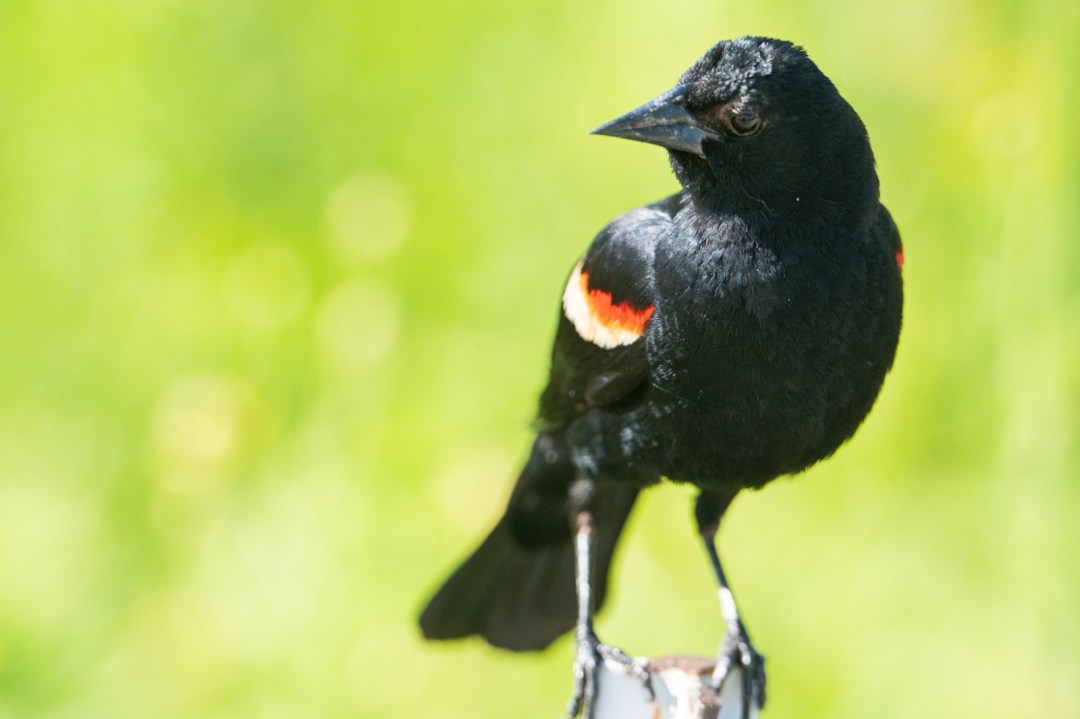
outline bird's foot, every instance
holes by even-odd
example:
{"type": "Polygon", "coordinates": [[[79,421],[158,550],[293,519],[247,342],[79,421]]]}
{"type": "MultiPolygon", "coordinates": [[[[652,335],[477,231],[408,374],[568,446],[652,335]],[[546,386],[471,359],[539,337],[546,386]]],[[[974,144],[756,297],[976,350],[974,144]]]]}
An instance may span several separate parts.
{"type": "Polygon", "coordinates": [[[650,702],[655,698],[650,676],[646,668],[636,662],[620,649],[600,643],[595,634],[591,631],[578,635],[574,673],[574,690],[566,709],[567,719],[573,719],[580,715],[585,719],[593,719],[593,712],[598,694],[600,669],[603,662],[613,662],[623,667],[629,675],[636,676],[641,682],[650,702]]]}
{"type": "Polygon", "coordinates": [[[729,631],[721,642],[717,664],[712,677],[712,684],[717,694],[721,696],[725,684],[736,668],[740,670],[741,685],[742,713],[743,719],[749,719],[752,709],[759,711],[764,707],[766,699],[766,686],[765,657],[756,651],[744,630],[740,629],[729,631]]]}

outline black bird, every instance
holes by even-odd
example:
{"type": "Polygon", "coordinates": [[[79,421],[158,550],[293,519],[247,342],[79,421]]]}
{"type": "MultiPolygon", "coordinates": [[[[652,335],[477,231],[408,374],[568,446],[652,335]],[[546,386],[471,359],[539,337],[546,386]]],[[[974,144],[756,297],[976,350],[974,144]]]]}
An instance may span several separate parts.
{"type": "Polygon", "coordinates": [[[764,704],[764,665],[742,625],[716,553],[714,539],[722,515],[738,492],[802,470],[832,453],[854,433],[873,405],[896,351],[902,313],[902,249],[896,226],[882,203],[868,133],[857,114],[799,46],[775,39],[746,37],[716,44],[682,76],[678,86],[594,132],[663,146],[683,191],[618,217],[600,232],[571,274],[564,292],[547,388],[540,399],[537,438],[503,516],[481,545],[435,594],[419,619],[425,637],[444,640],[478,634],[493,645],[519,651],[540,649],[577,625],[576,687],[568,712],[589,714],[597,689],[594,668],[600,656],[616,652],[598,643],[590,616],[603,602],[611,556],[639,491],[665,477],[700,487],[694,515],[718,581],[727,630],[714,679],[719,688],[733,664],[744,667],[744,709],[764,704]]]}

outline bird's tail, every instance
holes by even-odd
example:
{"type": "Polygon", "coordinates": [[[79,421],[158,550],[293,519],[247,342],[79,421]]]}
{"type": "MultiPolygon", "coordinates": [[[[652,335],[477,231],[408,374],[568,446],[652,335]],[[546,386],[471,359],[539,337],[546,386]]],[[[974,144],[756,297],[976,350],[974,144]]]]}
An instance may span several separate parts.
{"type": "MultiPolygon", "coordinates": [[[[568,449],[560,434],[543,433],[537,438],[529,458],[515,486],[505,514],[476,551],[448,579],[429,602],[420,617],[420,626],[427,639],[454,639],[477,634],[495,646],[517,651],[540,650],[574,627],[577,617],[574,545],[572,541],[567,504],[567,491],[576,474],[568,449]]],[[[598,489],[594,518],[592,581],[595,609],[599,609],[605,597],[608,574],[614,549],[638,492],[638,487],[604,483],[598,489]]]]}

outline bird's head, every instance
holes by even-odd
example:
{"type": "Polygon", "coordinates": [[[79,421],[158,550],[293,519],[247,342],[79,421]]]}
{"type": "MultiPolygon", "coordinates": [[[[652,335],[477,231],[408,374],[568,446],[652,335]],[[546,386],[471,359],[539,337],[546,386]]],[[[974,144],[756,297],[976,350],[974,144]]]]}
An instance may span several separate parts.
{"type": "Polygon", "coordinates": [[[638,108],[598,128],[594,133],[648,142],[668,148],[675,175],[698,203],[720,207],[741,206],[773,212],[820,206],[823,199],[842,213],[861,213],[877,204],[877,180],[866,130],[858,116],[801,48],[786,41],[755,37],[746,37],[716,44],[684,74],[676,87],[638,108]]]}

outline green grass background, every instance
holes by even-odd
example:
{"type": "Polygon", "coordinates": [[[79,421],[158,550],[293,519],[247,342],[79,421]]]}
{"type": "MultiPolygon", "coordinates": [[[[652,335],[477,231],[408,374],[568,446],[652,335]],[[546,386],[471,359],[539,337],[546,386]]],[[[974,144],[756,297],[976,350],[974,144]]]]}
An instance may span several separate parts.
{"type": "MultiPolygon", "coordinates": [[[[877,152],[884,196],[906,239],[906,319],[897,364],[867,425],[833,460],[736,501],[722,532],[721,545],[750,629],[770,662],[770,717],[1080,718],[1080,289],[1079,4],[998,0],[669,2],[341,2],[117,0],[108,3],[0,0],[0,717],[558,717],[570,690],[572,647],[565,639],[544,655],[512,656],[472,642],[440,647],[421,643],[413,619],[427,593],[495,519],[529,443],[529,427],[567,270],[606,219],[676,187],[660,149],[586,135],[588,130],[661,92],[714,41],[752,32],[800,41],[863,116],[877,152]]],[[[712,653],[722,630],[706,562],[691,533],[689,490],[667,486],[647,494],[631,524],[600,635],[635,654],[712,653]]]]}

